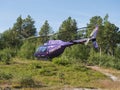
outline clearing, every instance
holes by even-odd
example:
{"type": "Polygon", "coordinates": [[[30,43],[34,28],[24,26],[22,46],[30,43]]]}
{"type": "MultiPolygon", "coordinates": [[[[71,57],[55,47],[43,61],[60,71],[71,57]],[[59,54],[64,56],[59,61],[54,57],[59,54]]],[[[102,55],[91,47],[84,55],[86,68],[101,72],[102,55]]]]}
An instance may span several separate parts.
{"type": "Polygon", "coordinates": [[[38,90],[87,90],[107,89],[120,90],[120,80],[119,82],[120,75],[120,71],[116,70],[110,69],[101,68],[96,66],[85,66],[80,63],[77,63],[65,65],[59,65],[54,63],[50,61],[46,61],[28,60],[18,58],[14,58],[10,65],[6,65],[2,63],[0,63],[0,87],[2,88],[9,87],[16,90],[38,90]]]}

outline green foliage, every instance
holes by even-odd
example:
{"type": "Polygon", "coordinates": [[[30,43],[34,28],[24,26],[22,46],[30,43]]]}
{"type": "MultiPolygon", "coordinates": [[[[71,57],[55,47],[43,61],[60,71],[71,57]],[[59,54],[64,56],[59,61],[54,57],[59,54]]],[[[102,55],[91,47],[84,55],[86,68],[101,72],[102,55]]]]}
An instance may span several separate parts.
{"type": "Polygon", "coordinates": [[[75,63],[77,64],[73,64],[72,67],[75,71],[76,70],[84,72],[88,71],[89,69],[83,65],[79,63],[75,63]]]}
{"type": "Polygon", "coordinates": [[[115,49],[115,57],[116,57],[120,59],[120,53],[119,55],[120,50],[120,46],[117,46],[115,49]]]}
{"type": "Polygon", "coordinates": [[[106,67],[110,67],[118,69],[120,69],[120,64],[119,66],[120,62],[120,59],[116,58],[115,57],[104,54],[99,55],[101,54],[100,53],[96,53],[93,49],[92,51],[91,49],[90,56],[88,59],[88,63],[91,65],[97,65],[106,67]]]}
{"type": "Polygon", "coordinates": [[[33,79],[32,80],[32,76],[28,75],[29,76],[24,76],[20,79],[20,83],[21,87],[34,87],[35,85],[35,83],[33,79]]]}
{"type": "Polygon", "coordinates": [[[60,65],[68,65],[72,63],[77,63],[75,62],[80,63],[87,63],[87,60],[89,56],[89,48],[83,45],[75,45],[70,47],[69,47],[65,49],[64,53],[59,57],[53,59],[52,61],[57,64],[60,65]]]}
{"type": "Polygon", "coordinates": [[[40,75],[45,76],[51,76],[56,75],[56,72],[50,68],[41,68],[39,72],[40,72],[40,75]]]}
{"type": "Polygon", "coordinates": [[[87,46],[81,45],[76,45],[69,47],[65,49],[64,53],[62,55],[63,58],[64,56],[68,58],[69,60],[68,61],[69,61],[72,60],[70,61],[74,61],[77,62],[75,61],[81,62],[85,62],[83,63],[87,62],[87,58],[89,57],[89,48],[87,46]]]}
{"type": "Polygon", "coordinates": [[[8,80],[13,78],[13,75],[11,73],[7,72],[3,71],[5,72],[1,72],[0,70],[0,80],[8,80]]]}
{"type": "Polygon", "coordinates": [[[49,34],[53,33],[51,28],[47,20],[46,20],[40,30],[39,35],[45,37],[41,39],[43,40],[41,40],[42,42],[43,43],[44,43],[49,40],[49,34]]]}
{"type": "Polygon", "coordinates": [[[4,43],[1,32],[0,34],[0,50],[4,48],[4,43]]]}
{"type": "Polygon", "coordinates": [[[29,68],[32,69],[41,69],[43,67],[38,63],[33,63],[29,65],[29,68]]]}
{"type": "Polygon", "coordinates": [[[12,32],[13,31],[16,38],[21,39],[22,38],[22,34],[21,31],[22,33],[22,28],[21,28],[23,21],[22,16],[19,16],[16,20],[16,21],[13,26],[12,28],[12,32]]]}
{"type": "Polygon", "coordinates": [[[36,45],[34,40],[31,41],[27,40],[29,41],[25,41],[20,50],[18,53],[18,56],[22,58],[33,59],[34,59],[34,54],[36,45]]]}
{"type": "MultiPolygon", "coordinates": [[[[86,46],[82,45],[76,45],[66,48],[64,52],[60,57],[53,59],[53,62],[60,65],[68,65],[72,63],[79,62],[85,63],[89,62],[89,64],[104,66],[109,67],[113,67],[119,69],[120,67],[118,63],[119,63],[120,56],[119,54],[120,48],[119,50],[120,36],[120,32],[118,27],[114,24],[109,21],[108,20],[109,16],[108,14],[103,18],[100,17],[102,16],[95,16],[91,18],[89,23],[87,25],[87,30],[84,34],[84,30],[77,33],[77,25],[76,20],[69,17],[65,20],[63,22],[60,26],[58,34],[54,37],[52,38],[64,40],[66,41],[75,39],[77,35],[82,36],[83,36],[83,32],[85,37],[88,36],[95,26],[97,24],[99,27],[99,29],[97,37],[97,41],[102,54],[100,55],[101,54],[89,50],[91,49],[86,46]],[[113,56],[108,56],[111,55],[113,56]]],[[[39,38],[35,39],[28,39],[24,41],[21,40],[21,39],[30,37],[35,35],[36,31],[36,29],[34,25],[35,21],[32,19],[30,15],[28,15],[27,18],[24,19],[20,16],[17,18],[15,23],[12,28],[9,28],[8,30],[1,34],[0,35],[0,59],[2,61],[6,64],[9,64],[11,60],[11,58],[16,56],[17,55],[20,57],[30,59],[34,59],[34,54],[36,46],[37,46],[44,42],[50,39],[50,37],[39,38]]],[[[52,32],[51,28],[47,20],[46,20],[40,30],[39,35],[46,36],[52,32]]],[[[41,66],[34,65],[30,67],[33,68],[40,68],[41,66]]]]}
{"type": "Polygon", "coordinates": [[[91,18],[89,23],[87,25],[88,29],[87,27],[87,34],[86,32],[87,36],[88,38],[90,34],[95,27],[96,23],[99,27],[99,31],[101,31],[102,23],[103,21],[101,17],[99,16],[95,16],[91,18]]]}
{"type": "Polygon", "coordinates": [[[53,59],[53,63],[60,65],[66,66],[67,65],[71,64],[71,62],[68,57],[64,56],[63,57],[55,58],[53,59]]]}
{"type": "Polygon", "coordinates": [[[109,15],[107,14],[104,18],[103,20],[100,16],[95,16],[90,19],[90,23],[87,25],[89,28],[87,31],[87,36],[88,36],[92,29],[95,25],[96,23],[99,27],[99,29],[97,37],[97,41],[99,44],[99,48],[100,46],[101,51],[107,54],[114,55],[116,46],[119,42],[120,44],[120,39],[117,37],[120,37],[120,33],[119,35],[120,32],[118,27],[114,24],[109,21],[108,22],[109,15]]]}
{"type": "MultiPolygon", "coordinates": [[[[66,66],[54,64],[53,62],[47,61],[28,60],[22,60],[19,58],[13,58],[13,62],[16,62],[11,65],[0,65],[0,76],[3,78],[1,79],[0,80],[2,82],[6,81],[5,82],[7,85],[10,82],[13,84],[10,86],[14,85],[14,87],[20,87],[20,90],[23,87],[27,88],[30,87],[35,87],[39,86],[41,87],[36,89],[47,89],[45,88],[49,89],[49,85],[51,87],[59,86],[60,87],[64,87],[64,85],[68,85],[72,87],[85,87],[89,86],[90,87],[92,86],[97,87],[93,85],[100,79],[101,80],[105,79],[106,77],[100,73],[93,70],[87,68],[79,63],[73,63],[66,66]],[[41,86],[47,86],[48,87],[42,88],[41,86]]],[[[59,89],[54,89],[57,90],[59,89]]]]}
{"type": "Polygon", "coordinates": [[[27,38],[35,35],[36,31],[36,29],[34,24],[35,22],[29,14],[26,19],[24,19],[22,24],[24,25],[22,28],[22,29],[21,33],[23,37],[27,38]]]}
{"type": "Polygon", "coordinates": [[[114,68],[120,70],[120,59],[118,59],[118,61],[114,64],[114,68]]]}
{"type": "MultiPolygon", "coordinates": [[[[34,87],[36,83],[37,82],[41,82],[45,84],[47,86],[52,86],[61,85],[59,84],[81,87],[97,87],[93,85],[97,82],[94,81],[100,79],[105,79],[105,76],[98,72],[92,70],[88,68],[83,65],[80,64],[83,63],[87,63],[90,65],[97,65],[105,67],[111,67],[120,70],[120,53],[119,55],[120,49],[119,45],[120,43],[120,32],[118,27],[114,24],[108,21],[108,16],[107,14],[103,20],[100,16],[95,16],[90,19],[90,23],[87,24],[87,31],[84,37],[88,36],[95,26],[96,24],[99,26],[99,30],[98,34],[97,39],[98,44],[101,50],[101,52],[99,53],[92,49],[91,51],[87,46],[81,45],[76,45],[66,48],[64,52],[60,57],[54,58],[52,62],[47,61],[47,62],[31,60],[32,59],[34,59],[34,54],[36,46],[40,45],[42,41],[43,42],[49,40],[49,36],[43,39],[39,38],[35,39],[28,39],[22,42],[21,39],[31,37],[29,36],[34,36],[36,32],[36,29],[34,25],[35,21],[28,15],[29,16],[25,19],[21,19],[23,18],[21,16],[17,18],[16,22],[13,26],[13,27],[4,32],[5,33],[0,34],[0,61],[3,62],[0,66],[0,81],[4,81],[11,80],[15,83],[20,83],[21,87],[34,87]],[[20,57],[29,59],[29,61],[21,60],[16,61],[11,65],[3,65],[3,63],[8,64],[10,64],[12,59],[14,58],[11,58],[16,56],[16,54],[20,57]],[[91,84],[92,81],[92,86],[91,84]]],[[[77,28],[77,24],[75,20],[70,17],[67,18],[69,19],[64,20],[59,29],[59,34],[54,37],[53,38],[67,41],[75,39],[77,35],[82,36],[84,31],[82,31],[78,33],[76,32],[77,28]],[[64,32],[65,30],[65,33],[61,33],[64,32]]],[[[43,36],[47,36],[51,32],[51,28],[49,25],[47,19],[41,28],[41,31],[38,33],[43,36]]]]}
{"type": "Polygon", "coordinates": [[[21,16],[18,17],[15,24],[14,23],[12,30],[14,31],[14,35],[15,34],[17,38],[21,39],[22,38],[27,38],[31,36],[34,36],[36,32],[36,29],[34,25],[35,21],[32,19],[30,15],[28,15],[27,18],[23,19],[22,18],[21,16]]]}
{"type": "Polygon", "coordinates": [[[1,52],[0,50],[0,61],[4,62],[6,64],[10,64],[12,57],[14,57],[16,54],[17,53],[13,50],[15,49],[11,49],[7,48],[5,50],[4,48],[1,52]]]}
{"type": "Polygon", "coordinates": [[[3,45],[4,48],[8,48],[19,49],[19,47],[20,47],[22,43],[20,39],[18,38],[12,29],[9,29],[7,30],[2,34],[1,41],[3,45]]]}
{"type": "Polygon", "coordinates": [[[69,18],[64,21],[63,22],[59,29],[58,38],[59,39],[66,41],[67,41],[70,40],[68,41],[75,39],[77,32],[77,24],[74,18],[73,20],[71,17],[67,17],[69,18]]]}
{"type": "Polygon", "coordinates": [[[104,36],[103,34],[104,38],[104,43],[105,41],[107,43],[106,48],[107,46],[106,53],[107,53],[111,55],[114,55],[115,49],[118,42],[119,44],[119,38],[118,37],[120,36],[118,32],[120,31],[118,31],[119,29],[116,25],[111,23],[107,21],[106,23],[105,21],[104,28],[104,36]]]}

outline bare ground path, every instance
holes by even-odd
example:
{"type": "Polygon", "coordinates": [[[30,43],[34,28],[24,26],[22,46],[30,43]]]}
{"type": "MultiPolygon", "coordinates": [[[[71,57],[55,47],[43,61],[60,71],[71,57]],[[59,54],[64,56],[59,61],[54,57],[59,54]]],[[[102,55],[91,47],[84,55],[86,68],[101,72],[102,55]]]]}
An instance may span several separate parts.
{"type": "Polygon", "coordinates": [[[120,90],[120,70],[112,69],[108,68],[104,68],[97,66],[87,66],[87,67],[102,73],[107,76],[110,80],[111,81],[104,81],[101,83],[99,84],[103,84],[103,85],[105,89],[100,89],[103,90],[120,90]]]}
{"type": "Polygon", "coordinates": [[[110,77],[110,81],[104,81],[101,83],[100,81],[100,84],[104,84],[103,87],[104,85],[104,89],[98,88],[100,89],[96,89],[82,88],[71,88],[69,89],[67,88],[63,90],[120,90],[120,70],[116,70],[103,68],[98,66],[86,66],[91,69],[102,73],[108,77],[109,79],[110,77]]]}
{"type": "Polygon", "coordinates": [[[119,81],[120,83],[120,76],[117,76],[119,74],[120,75],[120,71],[113,70],[109,69],[102,68],[97,66],[87,66],[87,67],[100,72],[107,76],[113,81],[119,81]],[[113,75],[116,74],[117,74],[117,75],[113,75]]]}

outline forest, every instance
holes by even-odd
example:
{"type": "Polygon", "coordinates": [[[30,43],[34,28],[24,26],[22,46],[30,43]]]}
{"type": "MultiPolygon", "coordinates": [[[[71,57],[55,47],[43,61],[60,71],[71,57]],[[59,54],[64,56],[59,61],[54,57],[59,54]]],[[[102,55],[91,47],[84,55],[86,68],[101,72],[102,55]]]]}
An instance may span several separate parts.
{"type": "Polygon", "coordinates": [[[97,84],[97,80],[102,79],[106,80],[106,78],[103,74],[99,73],[87,68],[86,66],[96,66],[108,68],[112,68],[116,70],[120,70],[120,32],[119,27],[109,21],[109,16],[110,15],[106,14],[103,19],[101,16],[93,16],[86,25],[86,29],[82,29],[78,31],[77,31],[79,27],[76,20],[69,16],[67,19],[62,22],[58,30],[59,31],[54,31],[50,25],[48,20],[45,20],[43,24],[38,31],[35,26],[35,22],[31,16],[29,14],[24,20],[21,15],[17,18],[15,23],[7,30],[0,34],[0,85],[4,86],[4,83],[9,83],[11,87],[44,87],[44,85],[48,87],[51,86],[57,89],[62,87],[65,85],[69,85],[75,87],[88,87],[92,88],[105,87],[105,84],[97,84]],[[51,60],[46,60],[46,62],[41,62],[43,61],[37,60],[34,56],[34,54],[37,48],[38,47],[49,40],[53,39],[56,40],[70,41],[79,39],[89,37],[90,34],[95,27],[95,24],[99,26],[98,34],[96,39],[98,43],[99,49],[95,49],[92,45],[90,41],[88,45],[79,44],[69,47],[66,48],[63,54],[58,57],[54,58],[51,60]],[[35,38],[38,34],[40,37],[35,38]],[[54,87],[56,85],[59,87],[54,87]],[[48,36],[51,35],[52,33],[52,36],[48,36]],[[71,75],[73,76],[68,76],[71,75]]]}
{"type": "Polygon", "coordinates": [[[112,67],[118,69],[120,69],[120,53],[119,55],[120,49],[120,32],[119,27],[109,21],[109,16],[107,13],[103,19],[101,16],[93,16],[86,25],[87,27],[86,29],[80,30],[78,33],[77,30],[78,28],[76,20],[71,17],[69,17],[61,23],[61,24],[58,31],[57,30],[57,34],[54,35],[55,30],[54,32],[47,19],[37,32],[35,25],[35,22],[29,14],[25,19],[22,19],[22,16],[19,16],[16,20],[12,27],[11,27],[7,30],[4,32],[0,34],[0,62],[2,62],[6,64],[10,64],[12,58],[16,57],[20,58],[33,59],[37,59],[34,57],[34,53],[37,47],[41,45],[47,41],[51,39],[59,39],[64,41],[68,41],[76,39],[84,38],[85,37],[89,37],[90,32],[93,30],[96,24],[99,26],[99,31],[97,37],[97,41],[99,46],[99,50],[95,50],[90,43],[87,46],[83,45],[77,45],[67,48],[63,54],[63,55],[53,59],[53,61],[60,63],[71,63],[75,61],[80,61],[78,62],[85,63],[91,65],[98,65],[108,67],[112,67]],[[38,34],[45,37],[34,38],[30,38],[35,36],[38,34]],[[48,35],[50,34],[54,34],[50,37],[48,35]]]}

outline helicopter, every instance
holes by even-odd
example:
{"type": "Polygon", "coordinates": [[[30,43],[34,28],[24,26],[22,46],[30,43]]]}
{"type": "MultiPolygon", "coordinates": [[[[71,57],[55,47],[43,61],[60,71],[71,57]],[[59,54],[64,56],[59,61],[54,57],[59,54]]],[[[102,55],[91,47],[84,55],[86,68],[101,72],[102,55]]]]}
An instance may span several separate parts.
{"type": "Polygon", "coordinates": [[[69,47],[73,45],[79,44],[83,44],[87,45],[89,41],[92,41],[94,48],[98,48],[98,45],[96,41],[96,38],[98,30],[98,26],[96,25],[95,29],[94,29],[88,38],[84,38],[76,40],[68,41],[67,42],[60,40],[50,40],[42,45],[43,46],[39,46],[34,54],[34,55],[38,60],[42,58],[43,59],[47,58],[45,59],[51,59],[57,57],[63,53],[66,47],[69,47]]]}

